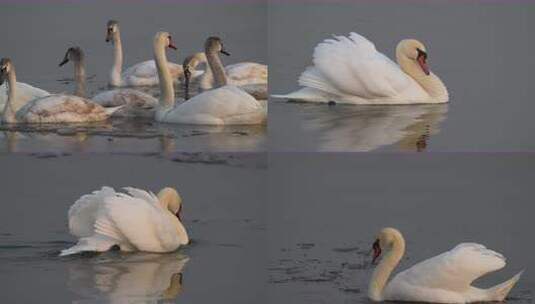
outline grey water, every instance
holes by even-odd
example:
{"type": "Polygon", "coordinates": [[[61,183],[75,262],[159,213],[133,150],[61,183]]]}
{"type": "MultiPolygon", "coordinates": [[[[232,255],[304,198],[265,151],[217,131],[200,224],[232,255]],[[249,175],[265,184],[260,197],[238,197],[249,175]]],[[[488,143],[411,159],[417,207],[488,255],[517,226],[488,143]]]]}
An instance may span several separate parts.
{"type": "Polygon", "coordinates": [[[46,155],[12,155],[0,157],[0,165],[5,173],[1,178],[3,202],[0,206],[0,283],[3,303],[32,303],[45,301],[55,303],[209,303],[213,302],[236,303],[254,303],[264,298],[266,261],[265,222],[265,180],[266,158],[261,154],[225,154],[184,153],[161,157],[150,157],[119,155],[50,156],[46,155]],[[115,187],[131,186],[156,191],[166,186],[176,187],[184,201],[183,218],[192,243],[174,253],[162,254],[111,252],[100,254],[65,257],[58,257],[59,251],[75,243],[75,239],[68,234],[67,213],[69,206],[82,195],[98,189],[104,185],[115,187]]]}
{"type": "Polygon", "coordinates": [[[507,264],[503,269],[485,276],[473,283],[479,287],[486,288],[504,281],[525,268],[525,273],[507,299],[507,303],[533,303],[535,280],[532,237],[535,226],[533,219],[534,209],[532,200],[534,193],[532,182],[535,177],[535,160],[531,154],[464,154],[436,153],[420,155],[410,154],[384,154],[281,153],[270,155],[268,177],[269,204],[268,208],[268,227],[269,257],[267,294],[270,303],[368,303],[367,290],[370,277],[374,268],[371,264],[371,246],[382,227],[396,227],[403,233],[407,244],[407,252],[395,272],[405,269],[416,263],[446,251],[463,242],[477,242],[503,254],[507,259],[507,264]]]}
{"type": "Polygon", "coordinates": [[[497,1],[339,1],[327,3],[296,1],[289,3],[277,1],[269,6],[269,40],[270,94],[289,93],[299,88],[297,80],[301,72],[312,63],[313,50],[316,45],[333,34],[344,35],[354,31],[374,42],[378,51],[395,60],[395,47],[401,39],[414,38],[423,42],[427,47],[430,69],[443,80],[450,92],[450,103],[442,106],[378,106],[373,108],[358,106],[335,106],[289,103],[279,99],[271,99],[269,111],[269,149],[276,151],[532,151],[535,145],[531,135],[535,129],[532,113],[535,109],[532,94],[535,44],[532,34],[535,23],[535,4],[528,1],[501,2],[497,1]]]}
{"type": "MultiPolygon", "coordinates": [[[[224,65],[246,61],[266,63],[267,57],[267,5],[262,1],[209,3],[189,1],[180,2],[154,1],[137,1],[127,4],[122,1],[107,1],[100,0],[91,2],[55,3],[3,3],[0,12],[0,57],[10,57],[15,64],[18,80],[51,92],[70,92],[74,90],[72,66],[57,67],[69,46],[79,46],[85,51],[88,82],[88,97],[107,88],[109,73],[113,60],[113,46],[105,42],[106,24],[109,19],[119,20],[124,54],[123,70],[132,65],[153,58],[152,39],[157,31],[165,30],[171,34],[179,51],[168,51],[168,57],[171,62],[181,63],[185,57],[203,49],[205,39],[210,36],[220,36],[232,56],[223,58],[224,65]]],[[[175,138],[174,151],[265,151],[268,132],[264,126],[247,126],[220,128],[149,123],[135,119],[127,124],[113,121],[104,135],[101,125],[80,127],[74,132],[61,132],[74,127],[54,126],[15,128],[1,128],[6,132],[21,132],[17,143],[19,151],[39,152],[52,150],[72,152],[80,151],[80,147],[74,147],[80,136],[84,137],[84,152],[106,152],[110,150],[161,152],[160,138],[175,138]],[[117,141],[109,141],[110,136],[117,141]]],[[[0,149],[7,152],[11,149],[10,136],[6,135],[0,139],[0,149]]],[[[159,95],[158,88],[148,91],[155,96],[159,95]]],[[[181,94],[181,88],[177,86],[177,95],[181,94]]]]}

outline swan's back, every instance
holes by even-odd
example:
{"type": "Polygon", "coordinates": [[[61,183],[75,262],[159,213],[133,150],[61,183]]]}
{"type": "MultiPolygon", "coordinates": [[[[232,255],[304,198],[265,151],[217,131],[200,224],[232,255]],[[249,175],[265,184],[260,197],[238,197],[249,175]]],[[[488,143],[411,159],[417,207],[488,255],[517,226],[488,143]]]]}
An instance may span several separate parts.
{"type": "Polygon", "coordinates": [[[21,122],[30,123],[63,123],[67,122],[72,123],[93,122],[106,120],[109,116],[106,110],[101,106],[87,99],[72,95],[55,94],[33,100],[24,105],[17,113],[17,120],[21,122]]]}
{"type": "Polygon", "coordinates": [[[225,69],[230,84],[238,86],[250,84],[263,84],[267,83],[268,75],[268,70],[267,66],[262,64],[251,62],[243,62],[226,66],[225,69]]]}
{"type": "MultiPolygon", "coordinates": [[[[156,65],[154,60],[148,60],[132,66],[125,70],[122,75],[123,80],[127,86],[153,86],[158,84],[159,82],[156,65]]],[[[173,63],[168,63],[169,69],[173,79],[177,79],[183,75],[183,66],[173,63]]]]}
{"type": "MultiPolygon", "coordinates": [[[[25,83],[17,82],[16,86],[17,92],[16,94],[17,104],[25,104],[29,101],[46,96],[50,95],[50,93],[41,89],[32,86],[25,83]]],[[[2,84],[0,87],[0,110],[3,110],[7,101],[7,84],[2,84]]]]}
{"type": "MultiPolygon", "coordinates": [[[[347,95],[356,96],[365,99],[376,99],[393,97],[401,93],[415,82],[401,71],[398,65],[376,50],[374,44],[364,37],[356,33],[350,33],[349,37],[338,36],[328,39],[317,45],[314,51],[313,60],[315,67],[324,79],[324,85],[331,85],[330,93],[337,95],[347,95]]],[[[305,71],[299,80],[301,85],[324,90],[315,86],[314,82],[308,82],[307,71],[305,71]]]]}
{"type": "Polygon", "coordinates": [[[164,120],[168,122],[191,124],[224,125],[257,124],[265,122],[267,112],[267,107],[242,90],[232,85],[228,85],[223,87],[204,92],[179,105],[166,115],[164,120]]]}
{"type": "Polygon", "coordinates": [[[471,283],[478,278],[486,274],[503,268],[506,264],[504,256],[498,253],[488,249],[482,245],[474,243],[462,243],[449,251],[419,263],[406,270],[401,272],[394,277],[385,290],[386,298],[390,297],[399,299],[404,290],[407,290],[406,286],[412,286],[422,289],[438,289],[446,290],[450,292],[464,292],[471,288],[471,283]]]}

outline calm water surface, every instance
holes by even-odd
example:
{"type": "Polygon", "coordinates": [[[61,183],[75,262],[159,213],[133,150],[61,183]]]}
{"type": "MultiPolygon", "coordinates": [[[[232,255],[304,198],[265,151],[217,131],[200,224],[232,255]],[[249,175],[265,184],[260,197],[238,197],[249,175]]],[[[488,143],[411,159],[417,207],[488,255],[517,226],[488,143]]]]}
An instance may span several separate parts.
{"type": "Polygon", "coordinates": [[[44,301],[58,303],[74,302],[79,303],[153,303],[168,302],[209,303],[215,302],[236,303],[255,303],[264,298],[266,260],[265,223],[265,176],[266,160],[263,155],[233,154],[176,154],[169,158],[95,155],[82,157],[49,157],[45,155],[23,155],[0,157],[0,165],[11,175],[2,177],[4,203],[0,205],[0,281],[3,303],[33,303],[44,301]],[[83,194],[99,189],[103,184],[115,187],[133,186],[156,191],[165,186],[176,186],[184,200],[184,220],[192,241],[191,245],[169,254],[128,253],[112,252],[97,255],[58,257],[59,251],[74,244],[75,239],[67,233],[67,211],[70,205],[83,194]]]}
{"type": "Polygon", "coordinates": [[[532,185],[535,163],[532,155],[514,154],[441,154],[417,155],[323,154],[285,153],[270,155],[269,184],[269,277],[268,292],[270,303],[368,303],[367,294],[368,282],[373,270],[370,253],[375,236],[381,228],[389,226],[398,228],[404,235],[407,242],[407,252],[397,270],[405,269],[415,263],[449,250],[461,242],[478,242],[505,255],[507,259],[507,267],[475,282],[475,286],[490,287],[511,277],[524,268],[526,272],[510,295],[508,303],[532,303],[535,283],[532,234],[534,229],[532,199],[535,194],[532,185]]]}
{"type": "MultiPolygon", "coordinates": [[[[0,35],[4,38],[0,48],[0,57],[11,57],[16,67],[18,80],[52,92],[70,92],[74,90],[72,65],[57,67],[69,46],[78,45],[85,51],[89,96],[107,88],[109,72],[113,59],[113,46],[105,43],[106,23],[109,19],[117,19],[120,23],[124,57],[123,69],[139,62],[152,59],[152,38],[157,31],[165,30],[171,33],[179,52],[168,51],[169,61],[181,63],[186,56],[203,49],[205,39],[212,35],[221,36],[231,56],[223,58],[224,64],[246,61],[265,63],[267,56],[266,25],[267,11],[266,4],[262,1],[214,3],[198,3],[187,1],[180,3],[167,3],[163,1],[137,1],[127,5],[120,1],[99,1],[90,3],[22,4],[3,4],[0,13],[0,35]]],[[[142,121],[136,120],[128,124],[112,121],[113,126],[102,133],[102,126],[81,128],[73,135],[63,132],[65,128],[57,127],[14,129],[9,127],[6,131],[22,131],[19,141],[20,150],[39,151],[61,148],[69,152],[78,149],[70,147],[80,141],[79,134],[84,132],[86,151],[102,152],[113,150],[126,151],[139,150],[157,152],[161,150],[158,138],[171,137],[175,139],[174,151],[265,151],[267,133],[265,126],[221,128],[158,124],[146,124],[142,121]],[[118,139],[109,142],[109,136],[118,139]]],[[[10,150],[9,136],[4,136],[0,142],[0,149],[10,150]]],[[[159,90],[149,90],[155,97],[159,90]]]]}
{"type": "Polygon", "coordinates": [[[269,117],[270,149],[277,151],[317,151],[422,150],[421,146],[410,143],[414,137],[430,129],[425,151],[532,151],[535,147],[532,136],[535,126],[531,113],[535,110],[532,90],[535,44],[531,36],[535,23],[535,4],[525,1],[507,4],[494,1],[397,1],[379,0],[320,4],[316,3],[288,4],[280,1],[270,6],[269,17],[270,23],[269,40],[270,90],[272,94],[287,93],[298,89],[297,79],[307,66],[311,64],[314,46],[334,34],[344,35],[354,31],[363,35],[375,43],[378,50],[393,60],[396,45],[401,39],[414,38],[426,43],[431,70],[442,78],[450,93],[450,102],[446,111],[417,106],[406,106],[401,112],[380,107],[370,112],[369,108],[358,106],[344,107],[338,106],[289,104],[277,99],[271,100],[269,117]]]}

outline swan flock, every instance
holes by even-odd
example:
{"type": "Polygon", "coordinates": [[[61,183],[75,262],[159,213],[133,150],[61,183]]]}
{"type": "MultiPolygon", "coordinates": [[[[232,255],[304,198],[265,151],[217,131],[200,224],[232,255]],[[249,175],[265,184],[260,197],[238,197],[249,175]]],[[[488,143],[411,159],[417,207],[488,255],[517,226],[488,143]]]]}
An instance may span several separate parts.
{"type": "Polygon", "coordinates": [[[69,48],[60,64],[62,66],[69,62],[73,62],[75,87],[74,93],[51,93],[24,83],[17,82],[14,62],[9,57],[2,58],[0,62],[0,104],[3,108],[2,124],[40,124],[53,123],[57,124],[97,122],[120,116],[127,117],[145,117],[167,123],[213,125],[245,125],[264,124],[267,119],[267,66],[251,62],[245,62],[224,66],[218,56],[218,47],[222,46],[222,40],[217,37],[209,37],[206,41],[204,52],[199,52],[187,58],[196,58],[195,62],[188,61],[181,65],[167,61],[166,49],[179,50],[172,42],[171,35],[166,32],[157,32],[152,42],[153,59],[136,64],[123,71],[123,48],[118,21],[110,20],[107,24],[105,41],[113,45],[113,63],[109,75],[109,85],[111,89],[90,97],[86,94],[85,57],[83,50],[76,46],[69,48]],[[187,87],[204,75],[200,81],[202,92],[190,99],[191,90],[187,90],[185,98],[175,99],[175,85],[183,85],[187,87]],[[142,87],[159,86],[160,90],[159,99],[141,91],[142,87]],[[200,64],[207,65],[204,71],[197,70],[193,67],[200,64]]]}

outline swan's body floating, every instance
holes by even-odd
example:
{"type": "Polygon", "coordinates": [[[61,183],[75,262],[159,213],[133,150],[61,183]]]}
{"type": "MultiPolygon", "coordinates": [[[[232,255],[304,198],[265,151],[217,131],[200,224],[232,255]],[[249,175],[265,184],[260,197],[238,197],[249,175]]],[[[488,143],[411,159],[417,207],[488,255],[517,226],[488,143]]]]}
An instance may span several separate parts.
{"type": "MultiPolygon", "coordinates": [[[[157,68],[154,60],[150,60],[139,63],[128,68],[123,73],[122,70],[123,56],[120,32],[118,22],[113,20],[110,20],[107,25],[107,31],[106,42],[112,42],[114,46],[114,60],[110,74],[110,85],[115,87],[134,86],[157,86],[159,82],[158,77],[157,68]]],[[[183,75],[183,66],[173,63],[169,63],[168,67],[172,78],[177,82],[183,75]]],[[[202,72],[195,72],[193,76],[198,76],[202,72]]]]}
{"type": "Polygon", "coordinates": [[[348,37],[336,36],[332,39],[328,39],[316,46],[313,58],[314,66],[308,68],[300,75],[299,84],[305,88],[286,95],[274,95],[274,97],[314,102],[333,102],[352,104],[403,104],[446,103],[449,98],[447,89],[438,76],[429,71],[425,46],[417,40],[401,40],[396,49],[397,65],[384,55],[376,50],[374,44],[359,34],[351,33],[348,37]]]}
{"type": "MultiPolygon", "coordinates": [[[[38,98],[50,95],[50,93],[41,89],[37,88],[25,83],[17,82],[16,86],[17,96],[17,104],[25,104],[29,101],[38,98]]],[[[0,85],[0,109],[4,109],[6,102],[7,102],[9,90],[8,89],[7,84],[3,84],[5,85],[0,85]]]]}
{"type": "Polygon", "coordinates": [[[117,108],[107,109],[84,98],[78,96],[65,94],[54,94],[32,100],[25,104],[21,104],[17,97],[16,75],[14,66],[10,59],[4,57],[0,62],[0,85],[8,78],[9,89],[8,100],[5,106],[2,119],[4,123],[78,123],[102,121],[107,119],[117,108]]]}
{"type": "MultiPolygon", "coordinates": [[[[99,93],[91,98],[92,101],[106,108],[114,108],[121,107],[111,115],[117,117],[153,117],[158,103],[158,100],[150,95],[131,88],[120,88],[99,93]]],[[[80,97],[86,97],[85,82],[85,75],[84,54],[80,47],[73,47],[68,49],[62,65],[72,60],[75,68],[76,95],[80,97]]]]}
{"type": "MultiPolygon", "coordinates": [[[[226,53],[219,38],[213,37],[208,38],[205,46],[209,64],[219,88],[202,93],[178,105],[175,100],[173,84],[167,65],[165,47],[173,46],[169,34],[165,32],[158,32],[155,37],[154,44],[155,60],[157,64],[160,81],[160,103],[156,112],[156,120],[161,122],[191,124],[218,125],[233,125],[260,124],[266,121],[267,108],[247,93],[235,86],[227,85],[227,80],[223,66],[218,56],[219,52],[226,53]]],[[[185,69],[186,87],[188,87],[190,71],[185,69]]]]}
{"type": "Polygon", "coordinates": [[[500,269],[505,266],[505,258],[500,254],[486,248],[482,245],[474,243],[462,243],[449,251],[421,262],[397,274],[388,283],[388,278],[403,256],[405,249],[405,240],[399,231],[393,228],[383,228],[373,246],[374,256],[374,263],[385,249],[385,255],[375,270],[371,279],[368,294],[373,301],[402,301],[440,303],[467,303],[480,302],[503,301],[520,277],[521,272],[505,282],[488,289],[482,289],[471,286],[473,281],[486,274],[500,269]]]}
{"type": "Polygon", "coordinates": [[[61,252],[62,256],[88,251],[104,252],[117,245],[123,251],[142,251],[159,253],[176,251],[180,246],[189,244],[189,237],[180,219],[182,201],[180,195],[172,188],[164,188],[157,196],[150,192],[134,188],[125,188],[128,194],[115,192],[114,188],[104,187],[102,189],[81,197],[70,207],[68,215],[70,233],[80,239],[76,245],[61,252]]]}
{"type": "MultiPolygon", "coordinates": [[[[237,86],[257,99],[265,100],[268,96],[268,91],[267,87],[268,79],[268,69],[267,65],[251,62],[242,62],[225,66],[225,72],[228,84],[237,86]]],[[[199,72],[194,69],[200,64],[207,64],[207,58],[205,52],[199,52],[185,59],[183,66],[191,71],[195,71],[198,76],[199,72]]],[[[207,65],[205,72],[199,78],[199,86],[201,90],[208,90],[213,88],[215,84],[214,76],[210,67],[207,65]]]]}

